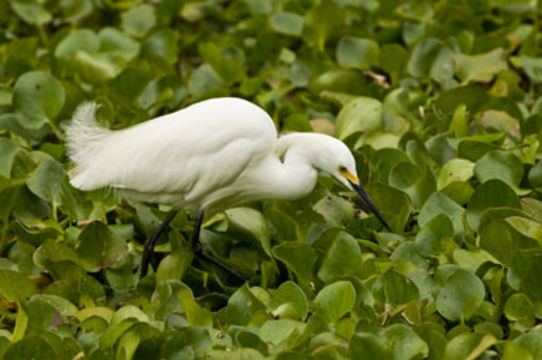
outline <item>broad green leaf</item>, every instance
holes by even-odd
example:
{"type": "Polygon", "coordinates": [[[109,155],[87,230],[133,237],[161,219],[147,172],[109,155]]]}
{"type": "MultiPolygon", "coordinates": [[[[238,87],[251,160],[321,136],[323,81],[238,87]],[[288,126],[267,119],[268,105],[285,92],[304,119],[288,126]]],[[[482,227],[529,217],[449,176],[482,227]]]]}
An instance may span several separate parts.
{"type": "Polygon", "coordinates": [[[7,178],[11,178],[11,171],[13,162],[15,157],[21,150],[20,146],[16,143],[9,139],[5,138],[0,138],[0,175],[7,178]]]}
{"type": "Polygon", "coordinates": [[[2,298],[6,299],[11,302],[21,301],[37,292],[36,285],[24,275],[19,272],[6,269],[0,269],[0,294],[2,298]]]}
{"type": "Polygon", "coordinates": [[[445,195],[439,192],[436,192],[428,198],[419,214],[418,221],[420,226],[423,227],[432,219],[441,214],[446,214],[452,221],[454,229],[454,233],[459,233],[463,231],[462,217],[465,210],[460,205],[453,201],[445,195]]]}
{"type": "Polygon", "coordinates": [[[485,289],[483,283],[478,277],[467,271],[462,269],[458,269],[448,278],[440,290],[436,302],[436,307],[440,314],[450,321],[457,321],[470,318],[478,309],[482,302],[485,296],[485,289]]]}
{"type": "Polygon", "coordinates": [[[528,176],[529,183],[533,188],[542,189],[542,161],[538,161],[530,170],[528,176]]]}
{"type": "Polygon", "coordinates": [[[454,182],[464,182],[469,180],[474,174],[474,170],[475,164],[470,161],[465,159],[461,159],[457,158],[449,161],[442,167],[437,178],[437,186],[439,190],[444,188],[454,182]]]}
{"type": "Polygon", "coordinates": [[[146,4],[136,6],[132,7],[121,15],[122,27],[125,33],[132,36],[138,37],[142,37],[155,25],[156,21],[154,7],[146,4]]]}
{"type": "Polygon", "coordinates": [[[453,225],[449,217],[446,214],[442,213],[427,222],[416,235],[415,242],[416,250],[422,255],[426,257],[438,254],[443,240],[453,237],[454,233],[453,225]]]}
{"type": "Polygon", "coordinates": [[[332,284],[328,285],[318,292],[313,302],[313,311],[318,314],[328,322],[330,323],[334,323],[348,312],[352,310],[355,302],[356,293],[352,284],[348,281],[339,281],[332,284]]]}
{"type": "Polygon", "coordinates": [[[542,58],[536,57],[538,58],[522,55],[521,58],[521,64],[524,69],[526,73],[532,81],[538,83],[542,82],[542,58]]]}
{"type": "Polygon", "coordinates": [[[340,227],[354,218],[354,209],[352,203],[342,198],[332,194],[328,194],[316,203],[313,208],[315,212],[320,214],[331,227],[340,227]]]}
{"type": "Polygon", "coordinates": [[[446,346],[444,360],[460,360],[467,359],[472,360],[476,359],[488,349],[494,345],[497,341],[491,334],[487,334],[463,333],[452,339],[446,346]]]}
{"type": "Polygon", "coordinates": [[[138,55],[140,48],[139,43],[121,32],[113,28],[104,28],[97,35],[100,42],[100,51],[121,58],[125,61],[128,62],[134,59],[138,55]]]}
{"type": "Polygon", "coordinates": [[[226,209],[225,214],[229,221],[229,225],[232,230],[247,234],[248,234],[258,241],[267,254],[271,255],[269,234],[269,230],[265,219],[261,213],[251,208],[240,208],[226,209]]]}
{"type": "Polygon", "coordinates": [[[356,68],[362,70],[367,69],[376,64],[379,56],[379,49],[378,44],[375,40],[353,37],[342,37],[337,45],[336,54],[337,61],[340,66],[347,68],[356,68]]]}
{"type": "Polygon", "coordinates": [[[517,196],[512,189],[505,183],[496,179],[494,180],[490,180],[479,186],[475,191],[471,197],[468,206],[467,219],[470,225],[473,229],[478,230],[480,223],[480,219],[483,211],[493,207],[507,207],[520,209],[521,206],[517,196]]]}
{"type": "Polygon", "coordinates": [[[281,11],[270,14],[269,21],[272,29],[278,33],[288,35],[299,37],[302,33],[304,21],[303,17],[295,13],[284,11],[281,11]]]}
{"type": "Polygon", "coordinates": [[[416,333],[413,329],[404,325],[396,324],[387,328],[384,333],[388,343],[390,343],[394,354],[394,359],[399,360],[403,360],[418,358],[426,358],[429,352],[428,346],[416,333]]]}
{"type": "Polygon", "coordinates": [[[145,39],[144,44],[145,49],[156,55],[165,59],[169,64],[173,64],[177,60],[178,50],[177,37],[177,33],[168,29],[161,29],[154,32],[150,36],[145,39]]]}
{"type": "Polygon", "coordinates": [[[14,0],[10,2],[11,7],[16,14],[24,21],[30,24],[35,25],[41,25],[48,22],[52,19],[52,14],[44,8],[43,3],[39,1],[35,0],[14,0]]]}
{"type": "Polygon", "coordinates": [[[313,269],[316,259],[316,254],[313,248],[305,244],[294,242],[286,242],[272,248],[272,252],[275,257],[286,265],[288,269],[295,273],[300,279],[309,280],[313,278],[313,269]]]}
{"type": "Polygon", "coordinates": [[[244,71],[243,67],[245,56],[241,49],[235,48],[222,48],[215,44],[210,42],[206,42],[198,44],[198,50],[204,60],[208,62],[219,77],[226,83],[233,83],[241,81],[244,75],[244,71]]]}
{"type": "Polygon", "coordinates": [[[56,117],[62,109],[65,99],[65,93],[62,84],[52,75],[48,73],[40,71],[34,71],[26,73],[18,78],[14,86],[14,95],[13,99],[14,107],[24,116],[22,124],[26,128],[35,130],[45,124],[48,120],[56,117]]]}
{"type": "Polygon", "coordinates": [[[394,359],[394,353],[380,337],[374,334],[368,333],[360,333],[358,332],[353,335],[350,341],[349,348],[353,359],[366,360],[378,359],[385,360],[390,360],[394,359]]]}
{"type": "Polygon", "coordinates": [[[323,51],[327,40],[335,34],[336,34],[342,23],[342,13],[340,8],[334,1],[328,0],[323,0],[317,5],[311,8],[305,15],[305,21],[302,36],[304,41],[309,44],[315,46],[318,50],[323,51]]]}
{"type": "Polygon", "coordinates": [[[497,73],[508,68],[505,50],[498,48],[488,53],[474,55],[458,54],[455,56],[456,70],[457,74],[462,81],[466,82],[471,81],[490,82],[497,73]]]}
{"type": "Polygon", "coordinates": [[[528,325],[534,318],[534,307],[532,303],[528,297],[524,294],[520,293],[516,293],[509,297],[506,302],[504,308],[504,312],[507,318],[512,321],[519,321],[526,322],[528,325]]]}
{"type": "Polygon", "coordinates": [[[102,223],[96,221],[87,226],[79,236],[79,245],[76,250],[81,262],[86,270],[90,272],[96,272],[104,268],[117,268],[125,264],[128,258],[127,248],[125,242],[102,223]]]}
{"type": "Polygon", "coordinates": [[[382,278],[384,294],[387,302],[394,306],[405,304],[413,300],[418,299],[419,295],[418,287],[408,278],[394,271],[388,271],[382,278]]]}
{"type": "Polygon", "coordinates": [[[192,292],[186,285],[182,284],[182,286],[179,291],[177,295],[178,300],[182,304],[183,310],[187,319],[189,324],[192,326],[211,327],[213,322],[212,318],[211,313],[208,309],[202,308],[195,300],[193,296],[192,292]]]}
{"type": "Polygon", "coordinates": [[[259,332],[260,338],[265,342],[277,346],[284,342],[288,342],[290,343],[295,342],[296,338],[302,334],[305,324],[300,322],[288,319],[282,320],[270,320],[265,322],[262,326],[259,332]]]}
{"type": "Polygon", "coordinates": [[[318,272],[318,277],[326,283],[328,283],[342,276],[353,274],[359,269],[362,261],[361,249],[355,239],[345,232],[339,232],[335,239],[327,251],[321,266],[318,272]]]}
{"type": "Polygon", "coordinates": [[[86,29],[79,29],[69,34],[60,41],[56,47],[54,53],[55,57],[60,58],[69,59],[76,55],[80,51],[84,51],[90,54],[98,52],[100,45],[100,41],[97,35],[93,31],[86,29]]]}
{"type": "Polygon", "coordinates": [[[381,126],[382,108],[382,104],[376,99],[365,97],[359,97],[349,102],[342,108],[337,117],[335,125],[335,135],[340,139],[344,139],[355,133],[362,132],[370,132],[375,130],[381,126]]]}
{"type": "Polygon", "coordinates": [[[273,293],[271,302],[269,303],[268,308],[271,309],[271,314],[277,318],[290,318],[296,320],[304,320],[308,313],[308,301],[306,295],[298,285],[291,281],[288,281],[281,284],[277,290],[273,293]]]}
{"type": "Polygon", "coordinates": [[[29,336],[19,341],[14,343],[9,347],[4,355],[4,360],[36,359],[45,360],[55,360],[56,358],[54,350],[43,337],[36,335],[29,336]]]}

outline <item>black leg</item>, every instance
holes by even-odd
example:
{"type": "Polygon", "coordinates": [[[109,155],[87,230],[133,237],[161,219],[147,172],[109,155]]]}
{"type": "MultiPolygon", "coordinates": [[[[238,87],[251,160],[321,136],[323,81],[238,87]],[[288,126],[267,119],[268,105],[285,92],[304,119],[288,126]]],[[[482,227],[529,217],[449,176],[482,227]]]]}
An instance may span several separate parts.
{"type": "Polygon", "coordinates": [[[194,230],[191,241],[192,248],[194,255],[201,259],[209,262],[213,264],[222,270],[222,271],[230,274],[242,282],[245,281],[244,277],[207,253],[203,249],[199,240],[200,233],[204,215],[204,210],[200,210],[197,217],[194,230]]]}
{"type": "Polygon", "coordinates": [[[150,261],[155,246],[158,239],[161,234],[167,227],[171,221],[175,216],[178,212],[178,210],[171,210],[167,215],[165,219],[158,228],[155,232],[145,243],[143,251],[141,266],[140,278],[143,278],[147,274],[150,261]]]}

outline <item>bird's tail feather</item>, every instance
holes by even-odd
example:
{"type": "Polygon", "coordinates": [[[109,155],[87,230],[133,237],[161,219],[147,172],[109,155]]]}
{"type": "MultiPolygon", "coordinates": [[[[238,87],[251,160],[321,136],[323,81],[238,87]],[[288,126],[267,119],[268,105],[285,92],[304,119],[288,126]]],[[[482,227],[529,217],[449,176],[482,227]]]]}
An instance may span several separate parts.
{"type": "Polygon", "coordinates": [[[99,142],[109,135],[111,131],[102,127],[97,124],[95,116],[99,105],[93,102],[86,102],[78,106],[74,114],[71,122],[66,129],[68,155],[77,165],[81,165],[99,142]]]}

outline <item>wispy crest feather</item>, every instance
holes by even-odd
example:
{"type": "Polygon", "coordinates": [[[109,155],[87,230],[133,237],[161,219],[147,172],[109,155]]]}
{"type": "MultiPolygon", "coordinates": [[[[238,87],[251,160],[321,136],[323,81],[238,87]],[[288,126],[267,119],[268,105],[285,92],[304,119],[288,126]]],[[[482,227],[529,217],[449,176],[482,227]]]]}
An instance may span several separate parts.
{"type": "Polygon", "coordinates": [[[88,154],[92,152],[97,143],[107,135],[111,133],[111,131],[102,127],[97,124],[95,115],[99,105],[93,102],[85,102],[78,106],[74,114],[71,122],[66,129],[68,154],[71,159],[78,165],[83,162],[88,158],[88,154]]]}

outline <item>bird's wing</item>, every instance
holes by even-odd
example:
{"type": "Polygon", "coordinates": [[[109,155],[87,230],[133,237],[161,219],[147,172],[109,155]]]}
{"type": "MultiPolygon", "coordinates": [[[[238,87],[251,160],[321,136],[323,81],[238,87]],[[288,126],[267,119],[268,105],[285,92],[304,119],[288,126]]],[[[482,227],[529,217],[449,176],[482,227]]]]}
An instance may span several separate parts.
{"type": "Polygon", "coordinates": [[[124,130],[112,132],[98,142],[94,143],[92,151],[87,151],[86,158],[79,161],[73,172],[71,183],[80,189],[89,190],[107,186],[122,188],[149,194],[178,194],[193,200],[206,193],[224,186],[235,180],[247,166],[272,152],[277,135],[273,120],[260,108],[242,99],[222,98],[204,101],[172,114],[149,121],[124,130]]]}

